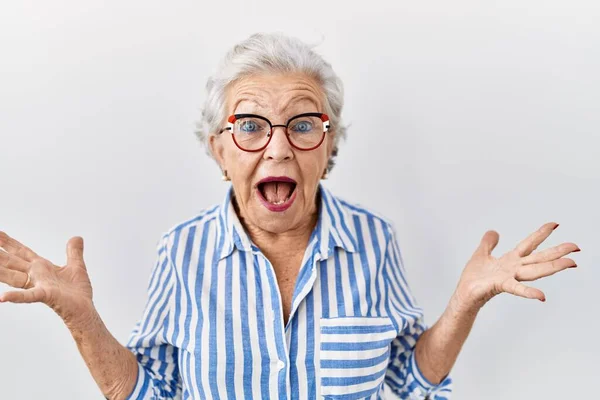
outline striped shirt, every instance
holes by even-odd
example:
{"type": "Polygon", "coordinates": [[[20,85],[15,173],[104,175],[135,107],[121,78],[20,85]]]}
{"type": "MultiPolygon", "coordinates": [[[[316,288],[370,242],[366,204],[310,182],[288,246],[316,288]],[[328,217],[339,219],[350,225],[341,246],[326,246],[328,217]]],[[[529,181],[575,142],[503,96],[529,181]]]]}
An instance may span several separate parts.
{"type": "Polygon", "coordinates": [[[232,203],[233,189],[229,189],[224,201],[173,227],[162,236],[157,246],[158,257],[149,280],[148,297],[142,317],[135,326],[126,345],[138,358],[137,384],[128,399],[316,399],[381,399],[384,391],[402,399],[450,399],[452,380],[449,375],[438,385],[431,384],[421,373],[416,362],[414,349],[417,340],[427,327],[422,312],[408,286],[402,258],[392,225],[380,216],[335,197],[320,184],[318,221],[312,233],[296,280],[289,319],[284,326],[281,298],[274,270],[270,262],[250,239],[240,222],[232,203]]]}

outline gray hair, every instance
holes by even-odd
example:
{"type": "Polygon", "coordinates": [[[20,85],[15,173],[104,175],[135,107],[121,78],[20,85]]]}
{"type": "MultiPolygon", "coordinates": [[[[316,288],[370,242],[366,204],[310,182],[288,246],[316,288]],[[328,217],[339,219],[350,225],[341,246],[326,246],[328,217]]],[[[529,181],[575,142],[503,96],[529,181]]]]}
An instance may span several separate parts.
{"type": "Polygon", "coordinates": [[[197,124],[196,135],[207,151],[211,155],[207,140],[209,136],[219,131],[225,117],[225,108],[226,104],[225,93],[229,84],[249,75],[268,72],[283,73],[304,73],[316,80],[320,85],[325,95],[325,113],[329,115],[330,119],[331,130],[335,132],[332,155],[328,163],[328,172],[334,166],[337,153],[339,140],[346,137],[346,128],[342,123],[341,117],[344,91],[342,81],[335,73],[329,63],[313,50],[314,45],[309,45],[296,38],[287,36],[281,33],[255,33],[245,40],[235,45],[225,56],[221,62],[216,73],[208,79],[206,86],[207,96],[201,112],[201,119],[197,124]]]}

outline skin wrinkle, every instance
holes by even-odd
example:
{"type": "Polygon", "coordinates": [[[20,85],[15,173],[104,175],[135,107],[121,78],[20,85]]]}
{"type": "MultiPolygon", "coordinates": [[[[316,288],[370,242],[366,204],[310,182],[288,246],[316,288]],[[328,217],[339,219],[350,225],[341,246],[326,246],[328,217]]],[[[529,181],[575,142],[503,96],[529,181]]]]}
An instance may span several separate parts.
{"type": "Polygon", "coordinates": [[[313,112],[311,111],[320,112],[317,110],[323,110],[318,101],[316,101],[310,96],[296,96],[294,93],[290,94],[291,98],[284,104],[280,106],[274,111],[263,103],[251,97],[252,96],[259,96],[258,93],[246,92],[242,94],[249,97],[242,97],[236,101],[233,111],[229,112],[228,115],[236,113],[240,113],[239,110],[240,105],[246,102],[258,105],[257,109],[270,111],[273,115],[280,115],[285,117],[285,121],[278,122],[260,113],[260,111],[252,112],[266,117],[270,120],[272,124],[277,124],[279,123],[284,124],[288,119],[297,113],[289,113],[288,108],[293,104],[303,100],[307,100],[314,104],[315,110],[302,111],[305,112],[313,112]]]}
{"type": "MultiPolygon", "coordinates": [[[[317,193],[318,185],[331,157],[334,140],[332,131],[327,133],[324,141],[316,150],[304,151],[293,148],[285,137],[283,128],[276,126],[269,145],[261,152],[245,152],[237,147],[227,131],[219,135],[211,135],[209,141],[210,148],[222,170],[226,170],[232,182],[234,192],[233,203],[242,224],[252,240],[272,264],[277,278],[283,305],[283,317],[286,324],[290,312],[293,290],[300,265],[310,237],[318,218],[317,193]],[[296,199],[290,208],[282,212],[270,212],[261,202],[257,194],[257,183],[267,176],[288,176],[296,181],[296,199]]],[[[274,124],[285,124],[290,117],[307,112],[324,112],[324,92],[316,81],[304,74],[269,74],[248,76],[233,83],[226,91],[227,116],[237,113],[251,113],[266,117],[274,124]]],[[[222,120],[221,128],[226,125],[222,120]]]]}
{"type": "MultiPolygon", "coordinates": [[[[270,144],[264,151],[255,153],[245,152],[237,148],[228,134],[211,136],[210,145],[222,169],[227,171],[232,180],[234,190],[241,215],[250,231],[260,235],[262,231],[274,234],[284,234],[289,231],[307,225],[306,216],[315,214],[315,199],[318,182],[326,167],[333,141],[329,133],[321,146],[314,151],[302,151],[292,148],[285,138],[281,129],[275,128],[273,137],[270,144]],[[285,212],[275,214],[269,211],[254,197],[255,185],[260,179],[274,175],[287,175],[297,181],[298,196],[291,208],[285,212]],[[244,179],[235,179],[244,174],[244,179]]],[[[283,114],[287,117],[304,112],[322,110],[320,98],[324,97],[323,93],[316,83],[304,75],[287,75],[252,76],[241,80],[231,87],[228,94],[228,115],[235,113],[255,113],[267,117],[275,124],[288,121],[278,117],[283,114]],[[258,105],[269,105],[265,108],[258,105]]]]}

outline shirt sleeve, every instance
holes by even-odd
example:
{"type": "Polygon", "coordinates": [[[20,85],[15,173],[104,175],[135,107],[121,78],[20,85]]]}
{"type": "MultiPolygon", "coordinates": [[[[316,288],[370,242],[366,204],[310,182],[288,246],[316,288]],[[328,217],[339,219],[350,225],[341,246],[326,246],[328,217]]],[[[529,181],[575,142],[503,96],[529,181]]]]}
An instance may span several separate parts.
{"type": "Polygon", "coordinates": [[[391,344],[391,352],[390,361],[386,372],[385,381],[393,393],[401,399],[418,400],[447,400],[451,398],[452,388],[452,379],[449,374],[437,385],[430,382],[423,376],[416,361],[414,348],[418,339],[428,327],[425,323],[422,309],[417,304],[408,284],[402,258],[393,226],[388,226],[389,237],[384,262],[383,271],[388,303],[388,312],[398,328],[399,333],[391,344]]]}
{"type": "Polygon", "coordinates": [[[142,317],[136,324],[125,347],[132,351],[138,362],[138,371],[136,384],[132,392],[126,399],[131,400],[146,400],[181,399],[182,390],[178,366],[178,351],[168,340],[169,323],[172,310],[175,275],[173,266],[168,254],[168,235],[164,234],[158,244],[157,249],[158,255],[150,276],[148,287],[148,295],[142,317]]]}

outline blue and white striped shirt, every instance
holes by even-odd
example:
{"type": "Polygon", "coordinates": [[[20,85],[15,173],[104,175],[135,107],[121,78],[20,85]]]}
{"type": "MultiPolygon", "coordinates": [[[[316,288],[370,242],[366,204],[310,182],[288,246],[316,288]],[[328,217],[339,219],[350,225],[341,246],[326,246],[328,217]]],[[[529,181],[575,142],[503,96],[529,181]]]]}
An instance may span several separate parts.
{"type": "Polygon", "coordinates": [[[422,310],[416,303],[407,283],[401,255],[392,225],[373,213],[335,197],[320,184],[320,204],[318,221],[310,239],[296,281],[288,324],[284,326],[281,299],[273,267],[257,246],[253,244],[237,217],[232,201],[233,191],[229,190],[223,203],[173,227],[163,235],[157,247],[158,257],[149,281],[148,298],[142,318],[136,325],[126,345],[136,356],[139,364],[137,382],[128,399],[315,399],[378,399],[385,393],[394,393],[401,399],[422,399],[441,400],[450,398],[452,381],[449,376],[436,386],[428,382],[416,364],[414,348],[418,338],[427,327],[424,322],[422,310]]]}

